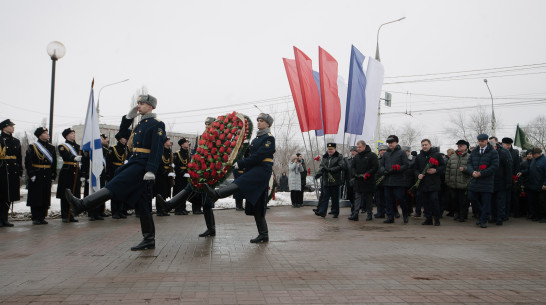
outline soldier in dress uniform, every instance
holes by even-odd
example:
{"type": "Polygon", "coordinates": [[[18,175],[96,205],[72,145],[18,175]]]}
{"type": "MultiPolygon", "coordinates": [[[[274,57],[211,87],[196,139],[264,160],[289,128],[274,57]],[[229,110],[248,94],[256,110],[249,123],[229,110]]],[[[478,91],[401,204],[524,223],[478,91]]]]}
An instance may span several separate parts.
{"type": "MultiPolygon", "coordinates": [[[[181,138],[178,142],[180,149],[174,156],[173,160],[175,173],[176,175],[175,180],[175,184],[173,190],[173,197],[180,192],[185,188],[188,183],[189,176],[187,166],[190,161],[189,149],[190,145],[186,138],[181,138]]],[[[175,209],[175,215],[188,215],[188,211],[186,209],[186,199],[175,209]]]]}
{"type": "MultiPolygon", "coordinates": [[[[171,181],[174,181],[175,175],[172,166],[173,163],[172,160],[173,157],[171,148],[172,142],[168,136],[164,144],[164,148],[163,153],[161,159],[160,165],[157,170],[155,183],[154,186],[154,194],[161,194],[162,197],[167,198],[171,198],[171,181]]],[[[169,213],[161,209],[161,207],[156,205],[157,216],[170,216],[169,213]]]]}
{"type": "MultiPolygon", "coordinates": [[[[116,145],[109,148],[108,153],[106,159],[107,182],[113,179],[115,171],[123,165],[127,159],[127,148],[126,144],[128,139],[130,135],[130,131],[128,129],[124,129],[119,131],[115,136],[116,140],[118,141],[116,145]]],[[[112,219],[125,219],[127,218],[123,211],[124,205],[122,200],[111,199],[112,219]]]]}
{"type": "Polygon", "coordinates": [[[152,214],[153,183],[155,179],[155,173],[160,165],[165,139],[165,124],[156,118],[156,114],[151,112],[157,107],[157,99],[150,95],[140,95],[137,100],[138,105],[132,109],[126,117],[131,119],[137,116],[137,111],[142,115],[141,120],[132,132],[128,145],[133,153],[127,163],[118,169],[113,179],[103,188],[81,200],[73,196],[70,190],[66,189],[66,195],[70,202],[73,212],[77,214],[95,207],[110,199],[126,200],[130,207],[134,206],[139,214],[143,239],[138,245],[130,249],[134,251],[155,248],[155,229],[152,214]]]}
{"type": "Polygon", "coordinates": [[[0,139],[0,227],[13,227],[12,223],[8,222],[9,209],[12,204],[20,199],[20,178],[22,175],[23,169],[22,164],[21,145],[19,140],[13,137],[14,127],[15,124],[9,119],[0,122],[0,128],[1,132],[0,139]]]}
{"type": "Polygon", "coordinates": [[[39,139],[28,147],[25,158],[25,167],[27,172],[28,182],[28,189],[27,206],[31,207],[32,220],[34,225],[48,224],[45,220],[51,201],[51,183],[56,179],[57,157],[55,147],[48,142],[49,138],[48,128],[40,127],[35,130],[34,135],[39,139]]]}
{"type": "Polygon", "coordinates": [[[249,157],[244,158],[233,164],[234,169],[245,168],[245,173],[233,181],[233,183],[217,190],[212,189],[207,183],[204,187],[213,203],[218,199],[227,197],[241,191],[244,195],[247,201],[245,211],[247,215],[254,215],[259,235],[255,238],[250,240],[251,243],[269,242],[267,223],[265,219],[268,197],[269,181],[272,175],[273,159],[273,155],[275,152],[275,138],[270,132],[270,127],[273,123],[273,119],[269,114],[261,113],[257,119],[258,130],[256,138],[252,141],[249,148],[250,152],[249,157]]]}
{"type": "MultiPolygon", "coordinates": [[[[236,206],[236,211],[244,211],[245,209],[243,205],[243,201],[245,197],[243,192],[240,191],[232,195],[235,200],[236,206]]],[[[236,179],[243,175],[245,173],[245,169],[243,168],[238,168],[233,171],[234,180],[235,179],[236,179]]],[[[244,154],[244,158],[247,158],[249,155],[249,151],[251,151],[247,149],[244,154]]]]}
{"type": "Polygon", "coordinates": [[[58,184],[56,198],[61,199],[61,217],[63,223],[74,222],[78,222],[69,211],[69,204],[64,195],[64,190],[68,188],[68,189],[72,190],[75,196],[80,197],[80,192],[82,181],[85,182],[86,173],[82,169],[82,152],[79,145],[74,141],[76,137],[75,132],[72,128],[67,128],[62,133],[62,135],[65,139],[65,143],[58,145],[58,151],[60,156],[63,160],[63,164],[59,174],[58,184]]]}

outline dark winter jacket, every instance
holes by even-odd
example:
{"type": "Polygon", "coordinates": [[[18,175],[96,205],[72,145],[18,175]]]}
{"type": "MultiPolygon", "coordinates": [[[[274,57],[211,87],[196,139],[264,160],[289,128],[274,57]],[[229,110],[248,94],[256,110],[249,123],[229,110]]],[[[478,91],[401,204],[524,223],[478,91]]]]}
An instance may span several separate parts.
{"type": "Polygon", "coordinates": [[[519,179],[518,178],[520,184],[525,187],[527,187],[529,179],[529,166],[532,160],[523,160],[520,164],[520,171],[522,174],[519,179]]]}
{"type": "Polygon", "coordinates": [[[436,169],[436,173],[432,174],[426,173],[419,185],[419,191],[424,192],[437,192],[441,190],[442,185],[441,176],[444,175],[446,165],[444,159],[436,147],[432,147],[426,152],[422,150],[419,154],[415,159],[415,165],[414,172],[418,175],[422,173],[432,157],[438,161],[438,166],[430,167],[436,169]]]}
{"type": "Polygon", "coordinates": [[[542,191],[542,186],[546,184],[546,157],[542,154],[539,158],[534,159],[530,162],[529,169],[524,171],[528,172],[528,181],[526,185],[526,188],[537,191],[542,191]]]}
{"type": "Polygon", "coordinates": [[[415,183],[417,178],[417,176],[414,170],[416,158],[413,155],[411,160],[408,156],[408,168],[409,169],[404,172],[404,185],[407,189],[408,188],[412,187],[415,183]]]}
{"type": "Polygon", "coordinates": [[[323,155],[321,162],[316,178],[322,177],[322,186],[338,186],[342,184],[342,172],[344,165],[343,156],[336,151],[331,157],[328,153],[323,155]],[[334,178],[334,181],[330,181],[328,173],[334,178]]]}
{"type": "Polygon", "coordinates": [[[445,176],[445,180],[448,187],[455,189],[462,190],[466,190],[471,179],[471,172],[469,172],[467,164],[470,154],[469,152],[465,152],[461,154],[457,152],[450,157],[446,165],[445,176]],[[460,167],[463,167],[463,172],[460,171],[460,167]]]}
{"type": "Polygon", "coordinates": [[[494,185],[494,192],[508,190],[512,184],[512,176],[513,170],[512,157],[510,153],[507,149],[503,148],[501,144],[497,144],[497,151],[499,155],[499,167],[495,174],[494,185]]]}
{"type": "Polygon", "coordinates": [[[408,169],[409,165],[409,161],[405,151],[401,150],[401,148],[398,144],[394,149],[390,149],[386,151],[381,159],[379,172],[386,175],[382,183],[383,186],[395,186],[404,187],[404,172],[408,169]],[[395,170],[392,168],[395,164],[400,166],[400,170],[395,170]]]}
{"type": "Polygon", "coordinates": [[[510,154],[512,158],[512,165],[513,163],[512,170],[512,175],[516,175],[520,170],[520,167],[521,159],[519,155],[519,151],[518,150],[511,147],[509,150],[510,154]]]}
{"type": "Polygon", "coordinates": [[[371,151],[370,147],[367,144],[364,151],[360,152],[352,159],[351,168],[352,177],[354,178],[354,183],[353,187],[355,192],[363,193],[364,192],[374,192],[375,188],[375,175],[378,170],[379,166],[378,158],[376,154],[371,151]],[[364,180],[364,175],[369,174],[368,178],[364,180]]]}
{"type": "Polygon", "coordinates": [[[471,174],[475,171],[481,172],[481,176],[477,178],[472,178],[468,187],[468,191],[478,192],[493,193],[494,189],[494,182],[495,174],[499,166],[499,159],[498,152],[489,144],[487,144],[484,153],[480,155],[480,148],[478,145],[471,153],[468,162],[468,170],[471,174]],[[480,166],[485,166],[485,169],[480,170],[480,166]]]}

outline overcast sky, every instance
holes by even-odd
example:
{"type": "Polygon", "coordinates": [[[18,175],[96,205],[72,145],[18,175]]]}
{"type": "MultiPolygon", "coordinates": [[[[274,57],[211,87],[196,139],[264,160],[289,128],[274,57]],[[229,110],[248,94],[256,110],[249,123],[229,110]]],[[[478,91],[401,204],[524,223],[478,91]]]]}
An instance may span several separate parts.
{"type": "Polygon", "coordinates": [[[418,112],[431,109],[490,107],[489,93],[483,81],[484,72],[497,72],[486,75],[496,103],[495,114],[502,124],[496,132],[499,137],[514,135],[516,123],[525,124],[546,110],[546,81],[545,1],[209,1],[24,1],[1,0],[0,35],[2,41],[0,52],[0,95],[1,117],[8,117],[17,123],[16,132],[35,129],[49,114],[51,75],[51,61],[45,49],[49,42],[56,40],[66,45],[66,56],[57,62],[54,131],[57,135],[65,128],[84,121],[91,80],[95,78],[95,100],[102,86],[129,78],[128,82],[105,88],[100,96],[101,123],[119,124],[120,117],[128,111],[132,95],[144,85],[158,100],[157,114],[174,131],[193,133],[202,131],[204,118],[236,110],[254,117],[260,112],[253,105],[265,110],[293,107],[282,58],[293,58],[294,45],[313,59],[314,68],[318,71],[318,45],[327,50],[339,62],[339,74],[347,80],[351,43],[367,56],[375,56],[377,28],[383,23],[403,17],[407,19],[382,27],[380,35],[380,55],[385,68],[385,90],[393,92],[393,106],[382,119],[382,124],[398,125],[408,121],[424,129],[424,136],[442,140],[446,122],[453,111],[418,112]],[[466,71],[479,71],[461,73],[463,80],[407,82],[454,75],[438,73],[466,71]],[[406,79],[397,76],[433,74],[406,79]],[[482,70],[523,65],[505,70],[482,70]],[[413,117],[397,113],[412,110],[413,117]]]}

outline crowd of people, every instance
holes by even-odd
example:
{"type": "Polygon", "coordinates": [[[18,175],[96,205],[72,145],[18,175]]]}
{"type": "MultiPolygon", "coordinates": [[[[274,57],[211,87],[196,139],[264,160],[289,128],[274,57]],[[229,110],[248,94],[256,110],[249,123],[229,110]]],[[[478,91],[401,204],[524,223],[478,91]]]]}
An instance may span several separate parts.
{"type": "MultiPolygon", "coordinates": [[[[452,216],[455,221],[464,222],[472,217],[476,219],[476,225],[482,228],[487,228],[488,223],[501,225],[511,217],[524,217],[542,223],[546,223],[546,160],[541,149],[536,147],[521,154],[512,146],[513,142],[512,138],[503,138],[500,142],[496,137],[480,134],[477,138],[477,145],[473,147],[465,140],[456,141],[457,150],[449,149],[445,155],[427,139],[422,139],[420,152],[412,151],[409,146],[400,146],[397,135],[390,135],[386,140],[387,145],[380,145],[377,156],[364,141],[358,141],[356,146],[351,148],[349,157],[345,158],[336,150],[336,143],[328,143],[326,153],[321,157],[319,169],[314,179],[320,179],[321,191],[317,208],[313,210],[317,216],[326,217],[327,213],[338,219],[340,191],[345,189],[345,195],[351,203],[351,214],[348,220],[359,221],[359,213],[365,213],[367,222],[377,218],[384,219],[383,223],[394,223],[396,218],[402,217],[403,223],[408,223],[410,216],[418,217],[425,216],[422,225],[440,225],[440,218],[452,216]],[[373,215],[373,205],[378,208],[373,215]],[[328,213],[328,207],[331,200],[331,207],[328,213]]],[[[292,168],[301,173],[301,168],[290,166],[292,175],[292,168]]]]}

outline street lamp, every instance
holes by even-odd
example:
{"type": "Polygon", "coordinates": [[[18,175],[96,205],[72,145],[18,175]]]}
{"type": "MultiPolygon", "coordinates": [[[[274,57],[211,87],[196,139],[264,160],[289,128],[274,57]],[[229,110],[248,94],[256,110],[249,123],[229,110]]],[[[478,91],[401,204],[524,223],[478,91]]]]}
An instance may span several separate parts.
{"type": "MultiPolygon", "coordinates": [[[[379,35],[381,28],[385,25],[396,22],[400,21],[406,18],[407,17],[402,17],[402,18],[381,24],[377,31],[376,50],[375,60],[380,61],[379,48],[379,35]]],[[[380,109],[381,101],[379,101],[378,106],[377,122],[376,126],[375,137],[376,141],[378,141],[380,137],[380,130],[381,126],[380,119],[380,109]]],[[[378,148],[377,151],[379,151],[378,148]]]]}
{"type": "Polygon", "coordinates": [[[100,109],[99,111],[100,97],[101,91],[106,87],[107,87],[121,83],[128,81],[129,81],[129,79],[125,79],[125,80],[120,81],[108,84],[100,88],[97,100],[97,115],[100,120],[100,109]]]}
{"type": "Polygon", "coordinates": [[[55,76],[56,61],[64,56],[66,51],[65,46],[61,43],[57,41],[52,41],[47,46],[47,52],[50,57],[52,61],[52,73],[51,86],[50,109],[49,128],[49,132],[50,136],[49,141],[51,144],[53,137],[53,124],[54,102],[55,76]]]}
{"type": "Polygon", "coordinates": [[[487,87],[491,97],[492,106],[492,110],[491,127],[491,136],[495,136],[496,130],[496,121],[494,111],[494,103],[493,96],[489,87],[487,79],[484,79],[484,83],[485,83],[487,87]]]}

